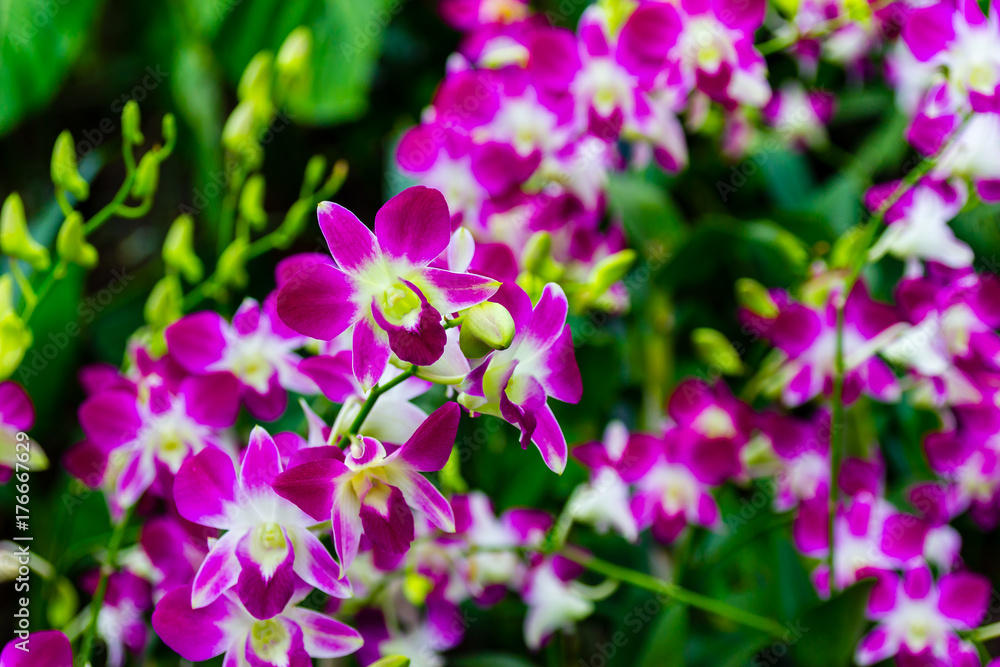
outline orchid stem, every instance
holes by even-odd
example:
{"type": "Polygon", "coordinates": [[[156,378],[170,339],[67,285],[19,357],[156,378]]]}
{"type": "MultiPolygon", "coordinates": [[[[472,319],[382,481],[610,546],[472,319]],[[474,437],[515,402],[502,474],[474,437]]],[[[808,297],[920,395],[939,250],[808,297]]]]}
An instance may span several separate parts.
{"type": "Polygon", "coordinates": [[[654,592],[670,596],[678,602],[707,612],[734,622],[763,632],[771,636],[780,637],[786,632],[786,628],[776,620],[760,616],[715,599],[699,594],[673,583],[599,559],[579,549],[570,547],[563,551],[562,555],[586,568],[614,579],[654,592]]]}
{"type": "Polygon", "coordinates": [[[78,656],[80,666],[88,664],[96,632],[99,612],[103,604],[107,589],[110,574],[114,570],[118,552],[133,508],[129,507],[114,527],[108,546],[106,564],[100,568],[100,576],[94,596],[90,604],[91,610],[90,619],[86,628],[78,656]]]}
{"type": "Polygon", "coordinates": [[[1000,637],[1000,622],[978,628],[971,633],[972,638],[978,641],[985,641],[1000,637]]]}
{"type": "Polygon", "coordinates": [[[411,365],[409,369],[384,384],[375,386],[371,391],[362,406],[360,411],[351,425],[348,431],[348,435],[357,435],[365,420],[373,408],[374,404],[381,395],[398,385],[415,374],[417,370],[416,365],[411,365]]]}

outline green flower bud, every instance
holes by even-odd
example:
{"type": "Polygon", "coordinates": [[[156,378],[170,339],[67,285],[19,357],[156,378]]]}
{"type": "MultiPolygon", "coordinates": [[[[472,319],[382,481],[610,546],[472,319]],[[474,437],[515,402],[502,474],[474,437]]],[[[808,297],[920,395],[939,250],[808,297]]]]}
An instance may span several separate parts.
{"type": "Polygon", "coordinates": [[[137,199],[144,199],[152,197],[155,193],[158,187],[160,161],[155,151],[149,151],[142,156],[136,170],[135,178],[132,185],[131,192],[131,196],[137,199]]]}
{"type": "Polygon", "coordinates": [[[155,329],[160,330],[177,320],[183,315],[183,295],[180,280],[176,275],[168,274],[158,281],[151,291],[144,308],[144,315],[147,323],[155,329]]]}
{"type": "Polygon", "coordinates": [[[375,662],[370,664],[369,667],[409,667],[411,663],[410,659],[407,657],[398,655],[384,657],[375,662]]]}
{"type": "Polygon", "coordinates": [[[190,215],[184,214],[174,220],[166,236],[162,251],[162,256],[166,265],[180,272],[189,283],[195,283],[203,277],[203,266],[201,261],[194,251],[194,241],[193,236],[194,222],[190,215]]]}
{"type": "Polygon", "coordinates": [[[329,196],[339,191],[348,174],[349,166],[346,160],[341,159],[336,161],[329,177],[323,188],[324,192],[329,196]]]}
{"type": "Polygon", "coordinates": [[[18,368],[26,352],[31,346],[33,340],[31,331],[16,313],[10,311],[0,315],[0,380],[10,377],[18,368]]]}
{"type": "Polygon", "coordinates": [[[265,180],[262,174],[255,174],[246,181],[240,194],[239,207],[240,214],[249,221],[253,228],[259,230],[264,228],[267,224],[267,215],[264,209],[265,180]]]}
{"type": "Polygon", "coordinates": [[[755,280],[748,278],[741,278],[736,281],[735,288],[737,301],[740,306],[761,317],[770,319],[776,317],[779,311],[777,305],[770,296],[766,288],[755,280]]]}
{"type": "Polygon", "coordinates": [[[307,224],[310,214],[316,209],[310,200],[300,199],[291,206],[285,217],[275,234],[274,245],[280,249],[287,248],[301,233],[307,224]]]}
{"type": "Polygon", "coordinates": [[[426,576],[415,572],[410,572],[404,578],[402,589],[403,594],[410,603],[418,607],[423,605],[434,586],[432,581],[426,576]]]}
{"type": "Polygon", "coordinates": [[[222,142],[226,149],[246,158],[252,158],[254,154],[261,150],[256,135],[256,114],[254,102],[248,100],[239,103],[228,118],[223,129],[222,142]]]}
{"type": "Polygon", "coordinates": [[[56,249],[59,256],[63,261],[81,266],[85,268],[91,268],[97,264],[98,254],[96,248],[87,242],[85,236],[83,215],[74,210],[65,220],[59,230],[56,241],[56,249]]]}
{"type": "Polygon", "coordinates": [[[260,51],[253,57],[244,70],[238,85],[238,96],[241,101],[250,100],[269,100],[273,75],[274,58],[269,51],[260,51]]]}
{"type": "Polygon", "coordinates": [[[544,232],[538,232],[529,238],[525,245],[522,256],[524,266],[525,270],[535,274],[539,274],[543,272],[547,262],[551,260],[551,251],[552,239],[550,233],[544,232]]]}
{"type": "Polygon", "coordinates": [[[162,150],[168,154],[172,150],[177,138],[177,129],[176,120],[173,114],[167,113],[162,120],[161,132],[165,143],[162,150]]]}
{"type": "Polygon", "coordinates": [[[10,273],[5,273],[0,276],[0,317],[4,316],[14,311],[14,282],[13,277],[10,273]]]}
{"type": "Polygon", "coordinates": [[[4,202],[3,206],[0,210],[0,251],[9,256],[26,261],[36,270],[46,270],[50,264],[49,252],[46,248],[33,239],[28,229],[22,200],[17,193],[11,193],[4,202]]]}
{"type": "MultiPolygon", "coordinates": [[[[79,598],[74,586],[66,577],[56,577],[50,596],[46,612],[50,627],[63,627],[73,620],[79,608],[79,598]]],[[[33,450],[41,449],[33,446],[33,450]]]]}
{"type": "Polygon", "coordinates": [[[141,121],[140,110],[138,104],[135,100],[129,100],[125,105],[122,111],[122,133],[124,140],[134,145],[141,145],[144,141],[144,137],[141,131],[141,121]]]}
{"type": "Polygon", "coordinates": [[[854,226],[839,236],[831,250],[829,262],[831,268],[840,269],[852,267],[862,253],[868,252],[866,231],[863,227],[854,226]]]}
{"type": "Polygon", "coordinates": [[[52,153],[50,169],[51,181],[57,186],[72,194],[78,200],[86,200],[89,196],[89,185],[86,180],[82,178],[78,171],[75,147],[72,135],[68,130],[64,130],[57,138],[52,153]]]}
{"type": "Polygon", "coordinates": [[[326,172],[327,164],[326,158],[322,155],[313,155],[307,163],[303,179],[302,191],[305,196],[315,192],[326,172]]]}
{"type": "Polygon", "coordinates": [[[309,28],[305,26],[299,26],[288,35],[279,49],[275,63],[280,76],[289,79],[296,79],[308,69],[312,48],[312,34],[309,28]]]}
{"type": "Polygon", "coordinates": [[[698,328],[693,331],[691,338],[697,355],[702,361],[723,374],[733,376],[742,374],[745,370],[742,360],[727,338],[719,331],[709,328],[698,328]]]}
{"type": "Polygon", "coordinates": [[[238,237],[224,250],[219,259],[216,271],[220,282],[227,286],[241,288],[247,284],[248,280],[246,269],[246,257],[247,243],[245,239],[238,237]]]}
{"type": "Polygon", "coordinates": [[[464,315],[460,332],[460,344],[463,354],[471,358],[478,358],[484,356],[493,350],[505,349],[511,345],[515,332],[515,326],[511,315],[504,307],[499,304],[491,302],[484,302],[467,310],[464,315]]]}

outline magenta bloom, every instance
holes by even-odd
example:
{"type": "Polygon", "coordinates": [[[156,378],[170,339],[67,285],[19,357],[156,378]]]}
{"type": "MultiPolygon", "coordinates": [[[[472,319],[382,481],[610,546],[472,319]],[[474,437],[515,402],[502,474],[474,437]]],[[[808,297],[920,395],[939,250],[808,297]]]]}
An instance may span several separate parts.
{"type": "Polygon", "coordinates": [[[440,191],[413,186],[388,201],[375,216],[375,235],[348,210],[329,201],[320,205],[318,212],[320,226],[338,267],[320,263],[305,266],[288,280],[278,293],[277,312],[286,325],[304,335],[328,341],[353,325],[353,366],[356,377],[366,387],[371,387],[380,379],[393,352],[404,362],[427,366],[441,358],[447,340],[441,317],[486,300],[497,290],[498,283],[482,276],[456,273],[428,266],[449,244],[451,229],[448,207],[440,191]]]}
{"type": "MultiPolygon", "coordinates": [[[[127,653],[140,656],[148,643],[148,630],[145,615],[152,606],[150,583],[125,569],[109,576],[104,603],[98,614],[97,633],[105,642],[108,654],[107,663],[110,667],[120,667],[125,664],[127,653]]],[[[97,588],[99,573],[96,569],[86,574],[81,586],[92,595],[97,588]]]]}
{"type": "Polygon", "coordinates": [[[266,619],[279,612],[290,601],[298,578],[335,597],[349,597],[349,585],[338,578],[336,565],[323,544],[308,530],[315,522],[298,508],[275,493],[271,485],[282,470],[281,458],[274,440],[258,425],[252,433],[238,475],[230,458],[217,449],[207,449],[185,463],[175,479],[174,493],[179,513],[189,521],[227,531],[212,547],[194,578],[191,603],[196,610],[209,605],[232,586],[246,609],[257,618],[266,619]]]}
{"type": "Polygon", "coordinates": [[[859,665],[870,665],[896,655],[898,664],[904,667],[960,665],[979,665],[978,656],[972,644],[961,640],[957,632],[975,629],[986,615],[991,589],[988,578],[969,572],[957,572],[944,575],[935,583],[930,569],[924,564],[905,571],[903,576],[888,572],[882,573],[869,601],[868,615],[879,622],[878,626],[863,639],[857,648],[855,659],[859,665]]]}
{"type": "Polygon", "coordinates": [[[538,448],[547,466],[561,475],[566,466],[568,451],[565,437],[547,402],[549,396],[565,402],[576,403],[582,396],[582,382],[573,351],[572,333],[566,322],[568,304],[565,294],[557,284],[547,284],[537,304],[532,308],[531,301],[525,292],[515,285],[504,284],[494,299],[509,311],[515,323],[515,333],[512,343],[507,349],[491,353],[480,366],[467,376],[462,403],[471,410],[499,417],[520,428],[522,448],[532,441],[538,448]]]}
{"type": "Polygon", "coordinates": [[[287,390],[302,393],[316,393],[317,388],[313,382],[299,371],[301,359],[294,351],[306,343],[307,339],[294,333],[282,324],[275,312],[275,297],[267,299],[262,307],[252,299],[245,300],[234,316],[231,325],[215,312],[207,311],[187,315],[168,327],[164,333],[170,354],[188,373],[200,374],[215,372],[230,372],[239,380],[243,400],[252,415],[264,421],[273,421],[282,415],[287,405],[287,390]]]}
{"type": "Polygon", "coordinates": [[[380,441],[362,435],[352,441],[343,461],[331,458],[309,461],[280,474],[274,479],[274,489],[280,496],[293,502],[318,521],[331,520],[335,550],[340,561],[340,573],[344,573],[356,557],[362,533],[377,547],[389,553],[405,553],[414,537],[414,524],[411,508],[421,511],[436,527],[447,532],[455,532],[455,520],[451,505],[420,472],[437,471],[443,467],[451,453],[460,419],[460,409],[456,403],[447,403],[429,416],[405,444],[389,452],[380,441]]]}
{"type": "Polygon", "coordinates": [[[167,386],[153,386],[137,385],[129,389],[111,389],[98,392],[86,400],[79,409],[79,419],[88,443],[114,463],[114,473],[120,468],[115,481],[115,495],[117,503],[124,507],[134,504],[153,483],[159,470],[174,475],[186,459],[208,447],[226,447],[228,443],[222,431],[235,423],[239,408],[239,385],[230,373],[213,373],[207,375],[189,377],[180,382],[175,393],[167,386]]]}
{"type": "Polygon", "coordinates": [[[25,639],[16,638],[7,643],[0,654],[0,667],[73,667],[72,647],[69,640],[63,632],[55,630],[47,630],[32,633],[25,639]]]}
{"type": "Polygon", "coordinates": [[[226,593],[204,608],[192,608],[190,587],[182,587],[169,592],[157,605],[152,616],[153,628],[164,643],[187,660],[194,662],[206,661],[225,653],[224,667],[312,667],[312,658],[337,658],[353,653],[361,647],[363,640],[354,629],[319,612],[295,606],[309,594],[310,587],[299,587],[284,608],[271,618],[259,619],[252,615],[233,592],[226,593]]]}
{"type": "MultiPolygon", "coordinates": [[[[0,382],[0,482],[5,482],[9,479],[18,460],[17,433],[27,431],[34,425],[35,413],[31,400],[26,391],[17,383],[13,381],[0,382]]],[[[20,450],[35,457],[37,463],[39,454],[37,444],[32,442],[30,448],[20,450]]]]}

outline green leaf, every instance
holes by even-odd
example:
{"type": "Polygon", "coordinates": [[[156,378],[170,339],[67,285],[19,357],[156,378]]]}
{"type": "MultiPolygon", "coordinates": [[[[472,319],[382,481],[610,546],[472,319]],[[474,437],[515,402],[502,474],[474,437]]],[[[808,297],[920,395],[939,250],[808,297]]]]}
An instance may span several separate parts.
{"type": "Polygon", "coordinates": [[[651,630],[649,639],[643,651],[638,667],[659,667],[664,664],[664,656],[671,656],[669,664],[673,667],[684,667],[684,649],[688,633],[689,615],[687,607],[680,605],[673,605],[660,614],[651,630]]]}
{"type": "Polygon", "coordinates": [[[682,214],[665,190],[657,185],[646,180],[639,173],[610,174],[608,185],[609,206],[614,216],[622,221],[635,246],[639,248],[647,247],[651,243],[658,243],[662,250],[668,252],[676,246],[684,231],[682,214]]]}
{"type": "Polygon", "coordinates": [[[850,664],[854,649],[860,639],[866,622],[864,613],[874,581],[866,579],[806,613],[798,623],[792,621],[790,630],[793,636],[799,634],[798,638],[788,642],[793,663],[805,667],[836,667],[850,664]]]}
{"type": "Polygon", "coordinates": [[[23,116],[41,107],[50,101],[85,45],[101,0],[77,0],[67,3],[42,0],[0,0],[0,111],[0,137],[12,130],[23,116]]]}

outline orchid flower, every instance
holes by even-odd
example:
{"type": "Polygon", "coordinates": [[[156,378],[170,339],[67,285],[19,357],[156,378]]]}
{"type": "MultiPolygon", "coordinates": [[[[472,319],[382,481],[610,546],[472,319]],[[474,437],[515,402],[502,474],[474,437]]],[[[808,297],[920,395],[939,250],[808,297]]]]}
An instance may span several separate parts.
{"type": "Polygon", "coordinates": [[[188,315],[167,327],[164,333],[170,355],[189,373],[230,372],[239,380],[243,399],[252,415],[264,421],[273,421],[284,413],[287,403],[287,391],[308,394],[317,393],[316,385],[298,369],[302,359],[293,351],[306,344],[307,339],[287,329],[276,316],[273,296],[267,299],[262,307],[253,299],[246,299],[237,311],[231,325],[211,310],[188,315]]]}
{"type": "Polygon", "coordinates": [[[45,469],[48,464],[47,458],[37,443],[20,439],[17,434],[31,430],[35,421],[34,407],[26,391],[14,381],[0,382],[0,483],[4,483],[11,477],[18,462],[32,469],[45,469]]]}
{"type": "Polygon", "coordinates": [[[578,402],[582,394],[582,383],[573,351],[572,335],[566,321],[569,306],[565,295],[558,285],[549,283],[544,289],[538,302],[533,309],[527,294],[517,286],[505,284],[494,299],[509,311],[515,323],[515,333],[512,343],[507,349],[493,352],[467,377],[463,404],[472,411],[489,414],[502,418],[520,429],[522,449],[532,441],[539,450],[547,466],[560,475],[565,468],[568,454],[566,441],[561,429],[546,401],[549,396],[570,403],[578,402]]]}
{"type": "Polygon", "coordinates": [[[337,567],[326,548],[309,529],[315,522],[297,507],[278,495],[271,485],[282,470],[281,458],[274,441],[264,429],[257,425],[252,433],[238,473],[229,457],[217,449],[207,449],[186,462],[179,472],[174,485],[174,495],[179,513],[190,522],[228,531],[211,548],[193,580],[191,606],[200,609],[212,603],[233,586],[244,607],[257,618],[266,619],[282,610],[291,598],[298,578],[335,597],[349,597],[349,585],[337,576],[337,567]]]}
{"type": "Polygon", "coordinates": [[[286,605],[270,618],[260,619],[251,614],[232,591],[228,591],[206,606],[199,608],[192,607],[192,588],[188,586],[174,589],[158,602],[152,616],[153,628],[166,645],[191,662],[201,662],[224,654],[223,667],[312,667],[312,658],[336,658],[351,654],[362,646],[363,641],[359,633],[350,627],[319,612],[296,606],[310,591],[310,587],[298,587],[286,605]]]}
{"type": "Polygon", "coordinates": [[[448,245],[451,235],[448,207],[440,192],[422,187],[412,187],[389,200],[376,215],[374,234],[344,207],[328,202],[321,204],[318,212],[321,229],[338,266],[313,263],[292,276],[278,292],[277,311],[284,323],[301,334],[327,341],[354,325],[352,362],[356,377],[364,387],[370,388],[382,377],[392,352],[404,362],[425,366],[436,362],[444,351],[446,336],[441,318],[490,298],[499,285],[486,277],[427,267],[448,245]]]}
{"type": "Polygon", "coordinates": [[[272,485],[277,494],[291,501],[317,521],[331,520],[335,550],[339,560],[341,576],[348,569],[357,555],[362,535],[366,535],[373,544],[390,553],[404,553],[414,538],[414,524],[411,508],[420,511],[441,530],[453,533],[455,520],[451,506],[436,488],[420,473],[439,470],[444,466],[452,451],[460,417],[460,408],[455,403],[447,403],[430,415],[403,445],[389,452],[379,440],[365,436],[353,437],[343,461],[333,458],[305,462],[278,475],[272,485]]]}
{"type": "Polygon", "coordinates": [[[63,632],[56,630],[46,630],[31,633],[25,638],[16,638],[9,641],[0,653],[0,667],[73,667],[72,644],[63,632]]]}

